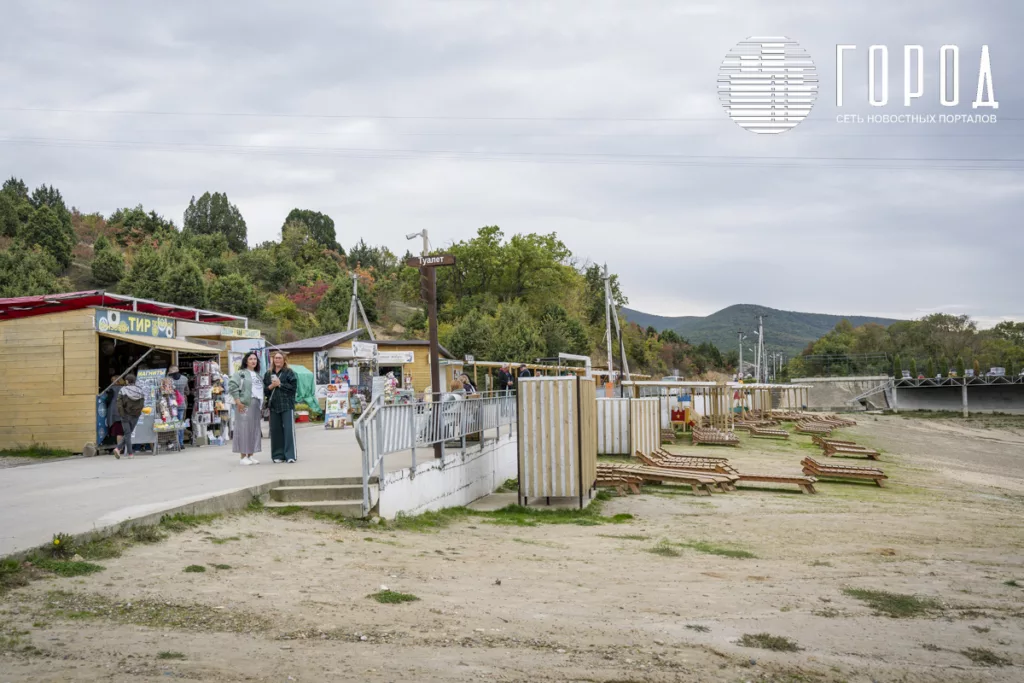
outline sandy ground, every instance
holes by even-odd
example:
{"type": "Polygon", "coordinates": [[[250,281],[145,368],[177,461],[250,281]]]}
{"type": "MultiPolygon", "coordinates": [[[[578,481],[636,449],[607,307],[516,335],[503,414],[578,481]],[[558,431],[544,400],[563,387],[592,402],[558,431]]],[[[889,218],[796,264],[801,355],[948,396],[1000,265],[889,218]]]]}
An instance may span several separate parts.
{"type": "MultiPolygon", "coordinates": [[[[819,484],[819,496],[750,489],[698,499],[687,492],[646,494],[608,500],[602,513],[635,515],[624,524],[503,526],[475,516],[434,532],[358,529],[304,517],[239,514],[101,562],[107,570],[85,577],[42,580],[0,598],[0,681],[139,681],[175,678],[209,681],[1021,681],[1024,672],[1024,435],[1005,429],[965,427],[957,422],[861,416],[859,426],[840,433],[881,450],[889,485],[819,484]],[[843,588],[882,590],[937,600],[928,613],[912,618],[882,617],[843,588]],[[678,557],[647,552],[663,540],[683,544],[702,541],[755,554],[753,558],[722,557],[678,545],[678,557]],[[744,633],[789,637],[801,650],[784,653],[739,645],[744,633]],[[418,602],[382,605],[366,597],[382,587],[417,595],[418,602]],[[962,653],[973,647],[1009,662],[987,667],[962,653]],[[140,612],[173,625],[140,626],[140,612]],[[192,563],[209,567],[205,573],[183,573],[192,563]]],[[[799,459],[816,453],[805,436],[786,443],[747,441],[738,449],[714,449],[714,455],[729,455],[741,471],[799,472],[799,459]]]]}

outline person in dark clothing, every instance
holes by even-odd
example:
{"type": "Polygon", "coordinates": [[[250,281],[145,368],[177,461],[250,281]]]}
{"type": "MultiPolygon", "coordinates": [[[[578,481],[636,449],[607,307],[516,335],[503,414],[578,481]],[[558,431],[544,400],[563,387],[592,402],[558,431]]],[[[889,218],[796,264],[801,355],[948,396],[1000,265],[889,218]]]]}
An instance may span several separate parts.
{"type": "Polygon", "coordinates": [[[511,367],[506,363],[502,365],[497,374],[497,382],[495,388],[496,391],[507,392],[513,389],[513,378],[509,368],[511,367]]]}
{"type": "Polygon", "coordinates": [[[123,432],[123,440],[120,449],[115,448],[113,452],[116,458],[120,458],[122,453],[126,453],[129,458],[133,457],[132,433],[136,426],[145,406],[145,393],[140,387],[136,386],[136,378],[134,374],[125,375],[126,386],[119,391],[116,398],[118,411],[120,416],[123,432]]]}
{"type": "Polygon", "coordinates": [[[294,409],[297,386],[297,378],[293,370],[289,368],[283,353],[278,351],[273,354],[270,367],[264,377],[264,386],[270,413],[270,435],[272,460],[276,463],[285,462],[292,463],[296,462],[294,409]]]}
{"type": "Polygon", "coordinates": [[[532,377],[532,373],[525,364],[521,364],[519,368],[518,378],[532,377]]]}

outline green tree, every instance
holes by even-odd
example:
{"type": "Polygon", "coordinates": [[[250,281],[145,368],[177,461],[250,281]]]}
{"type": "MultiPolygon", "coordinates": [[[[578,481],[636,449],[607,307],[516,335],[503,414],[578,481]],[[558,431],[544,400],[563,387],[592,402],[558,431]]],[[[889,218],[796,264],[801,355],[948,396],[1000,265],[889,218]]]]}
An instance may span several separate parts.
{"type": "Polygon", "coordinates": [[[325,247],[344,254],[344,251],[338,243],[336,237],[334,221],[328,215],[315,211],[295,208],[288,214],[283,225],[293,222],[300,222],[306,225],[312,238],[325,247]]]}
{"type": "Polygon", "coordinates": [[[900,357],[899,355],[895,355],[893,363],[893,374],[894,378],[898,379],[902,377],[902,369],[900,357]]]}
{"type": "Polygon", "coordinates": [[[117,284],[125,275],[125,264],[123,255],[118,251],[108,246],[98,252],[91,265],[92,277],[95,283],[104,287],[117,284]]]}
{"type": "Polygon", "coordinates": [[[579,321],[570,317],[562,306],[557,304],[548,304],[540,320],[540,331],[545,344],[545,356],[550,357],[555,357],[561,352],[575,354],[587,354],[590,349],[590,343],[585,329],[579,321]]]}
{"type": "Polygon", "coordinates": [[[244,252],[247,248],[247,227],[245,221],[237,207],[230,203],[226,194],[205,192],[198,200],[193,196],[184,214],[183,233],[208,235],[220,233],[224,235],[231,250],[237,253],[244,252]]]}
{"type": "Polygon", "coordinates": [[[167,268],[166,264],[160,253],[146,245],[139,249],[135,254],[127,276],[121,283],[121,289],[127,294],[138,297],[166,301],[162,295],[162,285],[167,268]]]}
{"type": "Polygon", "coordinates": [[[133,208],[119,208],[111,214],[107,222],[113,230],[117,240],[123,247],[138,243],[147,238],[155,238],[160,241],[172,240],[177,234],[177,230],[173,221],[164,218],[153,211],[147,213],[141,204],[133,208]]]}
{"type": "Polygon", "coordinates": [[[917,363],[916,359],[911,359],[910,370],[911,375],[914,379],[918,377],[918,372],[917,363]]]}
{"type": "Polygon", "coordinates": [[[349,312],[351,304],[352,288],[350,279],[338,277],[333,283],[321,300],[316,310],[316,320],[319,328],[325,334],[344,331],[347,327],[349,312]]]}
{"type": "Polygon", "coordinates": [[[170,265],[165,272],[162,279],[160,289],[161,294],[160,300],[179,305],[197,308],[205,307],[206,299],[205,283],[203,279],[203,274],[198,265],[190,258],[184,258],[170,265]]]}
{"type": "Polygon", "coordinates": [[[30,246],[37,245],[52,255],[60,268],[65,270],[71,263],[74,243],[64,229],[58,216],[47,206],[43,205],[35,211],[27,225],[22,232],[23,239],[30,246]]]}
{"type": "Polygon", "coordinates": [[[1004,366],[1006,374],[1010,376],[1016,376],[1016,365],[1014,360],[1012,357],[1008,357],[1004,362],[1004,366]]]}
{"type": "Polygon", "coordinates": [[[483,360],[491,350],[493,341],[493,321],[479,311],[473,311],[458,322],[444,340],[443,345],[456,356],[461,358],[468,354],[473,355],[483,360]]]}
{"type": "Polygon", "coordinates": [[[51,254],[39,247],[30,248],[17,240],[9,249],[0,251],[0,298],[53,294],[67,289],[68,284],[56,276],[59,267],[51,254]]]}
{"type": "Polygon", "coordinates": [[[208,289],[208,306],[214,310],[253,318],[257,317],[263,312],[264,302],[253,284],[243,276],[237,273],[232,273],[212,280],[208,289]]]}
{"type": "Polygon", "coordinates": [[[56,216],[67,233],[72,234],[72,229],[71,212],[69,211],[59,190],[52,186],[41,185],[32,194],[29,200],[33,208],[38,210],[45,206],[51,209],[56,216]]]}
{"type": "Polygon", "coordinates": [[[110,240],[104,235],[100,235],[95,241],[93,245],[93,251],[94,255],[98,255],[103,251],[111,249],[112,247],[110,240]]]}
{"type": "Polygon", "coordinates": [[[965,364],[964,360],[962,356],[958,356],[956,360],[956,371],[958,377],[965,377],[965,364]]]}
{"type": "Polygon", "coordinates": [[[926,369],[926,374],[929,379],[935,378],[936,374],[935,364],[933,359],[929,358],[927,362],[926,369]]]}
{"type": "Polygon", "coordinates": [[[488,355],[495,360],[514,362],[523,362],[532,361],[544,353],[544,342],[536,323],[529,315],[525,307],[518,303],[512,302],[500,305],[497,311],[493,332],[491,349],[488,355]]]}
{"type": "Polygon", "coordinates": [[[974,375],[977,377],[981,375],[981,371],[980,364],[978,359],[974,359],[973,364],[974,375]]]}
{"type": "Polygon", "coordinates": [[[28,187],[22,180],[12,176],[3,183],[1,191],[9,195],[12,199],[17,200],[29,201],[29,194],[28,187]]]}
{"type": "Polygon", "coordinates": [[[948,377],[951,366],[947,358],[943,357],[940,362],[939,366],[937,369],[937,376],[942,377],[948,377]]]}
{"type": "Polygon", "coordinates": [[[15,200],[11,195],[6,192],[0,192],[0,236],[11,237],[15,237],[19,231],[21,223],[15,200]]]}

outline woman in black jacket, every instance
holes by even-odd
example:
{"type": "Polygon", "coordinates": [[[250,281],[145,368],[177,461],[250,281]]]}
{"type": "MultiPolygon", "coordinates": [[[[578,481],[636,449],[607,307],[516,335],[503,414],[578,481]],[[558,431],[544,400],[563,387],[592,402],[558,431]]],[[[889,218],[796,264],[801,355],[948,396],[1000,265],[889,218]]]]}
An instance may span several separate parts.
{"type": "Polygon", "coordinates": [[[278,351],[273,354],[269,368],[264,378],[265,395],[269,397],[267,403],[270,413],[270,435],[272,460],[276,463],[285,462],[292,463],[296,462],[294,415],[294,408],[297,385],[297,378],[293,370],[289,368],[283,353],[278,351]]]}

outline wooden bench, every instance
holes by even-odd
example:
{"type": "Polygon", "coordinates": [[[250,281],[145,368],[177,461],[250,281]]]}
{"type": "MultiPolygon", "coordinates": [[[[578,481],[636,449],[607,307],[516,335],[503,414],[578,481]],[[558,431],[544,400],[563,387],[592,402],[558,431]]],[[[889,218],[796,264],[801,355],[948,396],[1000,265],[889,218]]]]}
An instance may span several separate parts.
{"type": "Polygon", "coordinates": [[[824,455],[829,456],[833,456],[837,454],[863,456],[876,461],[880,455],[879,451],[855,443],[851,441],[831,439],[817,435],[813,437],[813,441],[823,449],[824,455]]]}
{"type": "Polygon", "coordinates": [[[739,473],[739,482],[775,483],[796,485],[804,494],[815,494],[816,490],[813,485],[817,481],[815,477],[807,475],[806,472],[803,476],[797,475],[777,475],[763,474],[739,473]]]}
{"type": "Polygon", "coordinates": [[[697,472],[714,478],[719,488],[724,492],[735,490],[735,483],[738,478],[737,474],[726,472],[719,472],[714,464],[705,465],[685,462],[681,462],[675,459],[664,459],[653,454],[649,456],[637,451],[636,456],[644,465],[654,468],[685,472],[697,472]]]}
{"type": "Polygon", "coordinates": [[[667,465],[673,465],[693,470],[716,472],[733,476],[736,479],[732,482],[734,487],[743,482],[775,483],[796,485],[802,492],[812,494],[817,493],[813,485],[816,481],[814,477],[797,475],[775,475],[755,473],[745,473],[737,471],[729,462],[727,458],[717,458],[694,456],[679,456],[668,454],[661,456],[662,451],[653,454],[658,457],[654,461],[667,465]]]}
{"type": "Polygon", "coordinates": [[[804,474],[820,479],[843,479],[866,480],[874,481],[879,487],[883,486],[883,481],[888,478],[880,469],[876,468],[851,466],[827,465],[819,463],[812,458],[806,457],[801,462],[804,474]]]}

